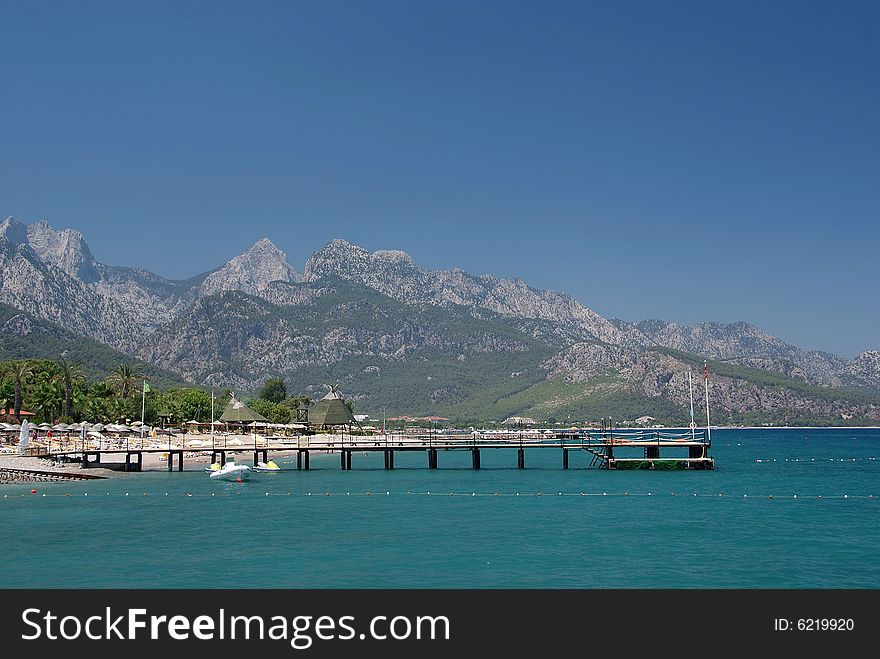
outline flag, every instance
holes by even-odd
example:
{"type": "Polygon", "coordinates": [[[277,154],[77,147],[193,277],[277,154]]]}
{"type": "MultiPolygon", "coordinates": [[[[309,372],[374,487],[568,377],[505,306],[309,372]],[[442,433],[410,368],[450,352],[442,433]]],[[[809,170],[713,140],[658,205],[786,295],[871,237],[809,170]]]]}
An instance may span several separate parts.
{"type": "Polygon", "coordinates": [[[709,372],[707,362],[704,362],[704,379],[707,383],[708,382],[709,376],[709,372]]]}
{"type": "Polygon", "coordinates": [[[149,393],[151,390],[150,385],[144,380],[143,388],[143,392],[145,393],[149,393]]]}

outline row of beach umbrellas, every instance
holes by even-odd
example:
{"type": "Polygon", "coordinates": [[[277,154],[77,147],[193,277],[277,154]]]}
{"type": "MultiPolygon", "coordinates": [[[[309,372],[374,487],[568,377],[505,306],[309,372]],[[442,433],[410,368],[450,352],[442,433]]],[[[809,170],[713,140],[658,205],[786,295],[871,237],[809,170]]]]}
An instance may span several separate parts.
{"type": "MultiPolygon", "coordinates": [[[[48,423],[34,424],[30,424],[30,428],[38,431],[49,432],[49,431],[63,433],[79,433],[84,429],[88,431],[116,433],[135,432],[140,432],[141,429],[150,431],[151,427],[147,425],[143,425],[139,422],[134,422],[130,425],[118,424],[106,424],[99,423],[91,424],[87,422],[81,422],[72,424],[59,423],[54,425],[48,423]]],[[[22,428],[20,424],[0,423],[0,430],[5,431],[18,431],[22,428]]]]}
{"type": "MultiPolygon", "coordinates": [[[[147,431],[151,430],[151,426],[144,424],[138,421],[133,422],[129,425],[121,424],[106,424],[98,423],[92,424],[85,421],[71,424],[60,423],[53,425],[46,423],[29,425],[32,429],[44,432],[71,433],[80,433],[84,428],[87,432],[112,433],[125,433],[147,431]]],[[[286,424],[259,422],[254,422],[246,425],[251,428],[304,429],[306,425],[291,423],[286,424]]],[[[20,424],[0,423],[0,431],[9,432],[16,432],[21,430],[20,424]]],[[[211,425],[210,423],[202,424],[193,420],[186,423],[187,426],[211,425]]],[[[220,421],[214,421],[213,426],[218,427],[228,425],[220,421]]]]}

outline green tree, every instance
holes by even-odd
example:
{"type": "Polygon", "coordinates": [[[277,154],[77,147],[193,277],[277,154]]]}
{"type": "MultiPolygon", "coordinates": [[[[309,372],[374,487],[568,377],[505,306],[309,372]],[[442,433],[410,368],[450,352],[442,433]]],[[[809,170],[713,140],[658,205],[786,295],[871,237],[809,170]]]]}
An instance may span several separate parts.
{"type": "Polygon", "coordinates": [[[267,401],[278,404],[283,402],[287,397],[287,389],[284,380],[280,378],[268,378],[264,384],[257,398],[267,401]]]}
{"type": "Polygon", "coordinates": [[[308,408],[314,403],[313,399],[307,395],[298,395],[288,397],[282,404],[291,410],[291,418],[294,422],[301,421],[305,421],[308,408]]]}
{"type": "MultiPolygon", "coordinates": [[[[210,393],[199,389],[191,388],[175,388],[163,391],[156,402],[157,407],[165,410],[171,414],[173,420],[184,422],[193,419],[200,421],[209,419],[211,407],[211,398],[210,393]]],[[[222,409],[215,398],[214,406],[217,418],[222,413],[222,409]]]]}
{"type": "Polygon", "coordinates": [[[84,418],[93,423],[101,422],[106,423],[110,421],[110,414],[109,409],[110,399],[99,397],[89,397],[86,402],[83,411],[84,418]]]}
{"type": "Polygon", "coordinates": [[[35,371],[33,366],[28,360],[17,360],[9,363],[6,368],[6,372],[13,382],[14,392],[14,414],[18,422],[21,423],[21,410],[23,399],[23,388],[34,375],[35,371]]]}
{"type": "Polygon", "coordinates": [[[38,414],[41,421],[53,423],[60,414],[64,401],[64,392],[62,383],[55,379],[52,374],[44,372],[40,374],[38,381],[30,394],[30,398],[34,407],[34,411],[38,414]]]}
{"type": "Polygon", "coordinates": [[[79,364],[68,363],[63,357],[59,364],[56,377],[62,384],[64,389],[64,416],[72,419],[73,415],[74,387],[84,381],[84,376],[79,364]]]}
{"type": "Polygon", "coordinates": [[[291,423],[291,409],[283,404],[273,402],[260,398],[248,401],[248,406],[252,409],[265,417],[272,423],[291,423]]]}
{"type": "Polygon", "coordinates": [[[144,376],[137,366],[133,366],[129,364],[122,363],[108,376],[107,382],[115,387],[119,392],[121,398],[126,399],[138,388],[139,381],[143,380],[144,376]]]}
{"type": "Polygon", "coordinates": [[[14,390],[12,382],[3,378],[4,373],[0,370],[0,415],[5,414],[8,410],[14,406],[14,390]]]}

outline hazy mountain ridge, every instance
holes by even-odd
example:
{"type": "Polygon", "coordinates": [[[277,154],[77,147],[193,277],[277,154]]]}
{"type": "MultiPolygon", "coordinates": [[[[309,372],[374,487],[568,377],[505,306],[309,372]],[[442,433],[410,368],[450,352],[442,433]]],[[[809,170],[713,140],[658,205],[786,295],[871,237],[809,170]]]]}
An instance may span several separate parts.
{"type": "MultiPolygon", "coordinates": [[[[28,226],[9,218],[0,225],[0,301],[201,383],[255,389],[266,377],[282,374],[305,390],[330,380],[340,380],[358,401],[410,406],[408,412],[476,413],[480,408],[503,414],[527,411],[552,415],[572,410],[595,414],[599,403],[635,411],[641,406],[654,406],[668,416],[679,415],[687,403],[682,393],[683,375],[703,358],[714,360],[712,399],[729,418],[880,418],[874,397],[862,398],[837,388],[854,387],[880,393],[880,352],[867,350],[855,360],[795,347],[746,323],[703,323],[689,327],[657,320],[633,323],[606,319],[563,293],[533,289],[521,280],[472,275],[459,269],[435,271],[419,267],[407,253],[396,250],[369,251],[343,240],[333,240],[307,259],[301,275],[281,250],[265,237],[217,269],[186,281],[170,280],[142,269],[103,265],[95,260],[81,233],[70,229],[57,231],[43,221],[28,226]]],[[[12,335],[27,328],[20,318],[3,330],[12,335]]]]}
{"type": "Polygon", "coordinates": [[[381,250],[371,253],[358,246],[343,240],[333,240],[310,257],[305,265],[305,281],[311,281],[330,275],[362,284],[408,304],[449,304],[485,309],[504,316],[548,320],[577,328],[588,338],[616,344],[631,345],[635,343],[627,332],[615,327],[611,322],[564,294],[533,289],[520,279],[499,279],[489,275],[475,276],[458,269],[434,271],[419,267],[408,254],[394,250],[381,250]]]}
{"type": "Polygon", "coordinates": [[[728,324],[709,322],[688,326],[652,319],[632,324],[653,342],[658,345],[696,354],[716,360],[732,361],[739,364],[786,374],[816,384],[831,386],[835,383],[835,375],[849,363],[845,358],[825,352],[807,351],[787,343],[747,323],[741,322],[728,324]]]}

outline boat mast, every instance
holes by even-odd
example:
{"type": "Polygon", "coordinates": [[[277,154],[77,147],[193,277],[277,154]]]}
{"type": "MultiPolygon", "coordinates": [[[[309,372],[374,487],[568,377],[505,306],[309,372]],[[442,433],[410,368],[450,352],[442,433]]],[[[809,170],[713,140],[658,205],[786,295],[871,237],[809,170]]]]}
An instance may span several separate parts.
{"type": "Polygon", "coordinates": [[[707,439],[710,445],[711,443],[711,429],[709,413],[709,393],[708,389],[709,379],[709,374],[707,362],[704,362],[704,371],[705,393],[706,417],[707,435],[707,439]]]}
{"type": "Polygon", "coordinates": [[[211,428],[212,450],[215,446],[214,427],[214,390],[212,386],[211,391],[211,428]]]}
{"type": "Polygon", "coordinates": [[[695,439],[695,429],[696,427],[694,415],[694,396],[692,380],[692,372],[689,368],[688,373],[688,378],[690,398],[690,426],[692,437],[692,441],[696,440],[695,439]]]}

